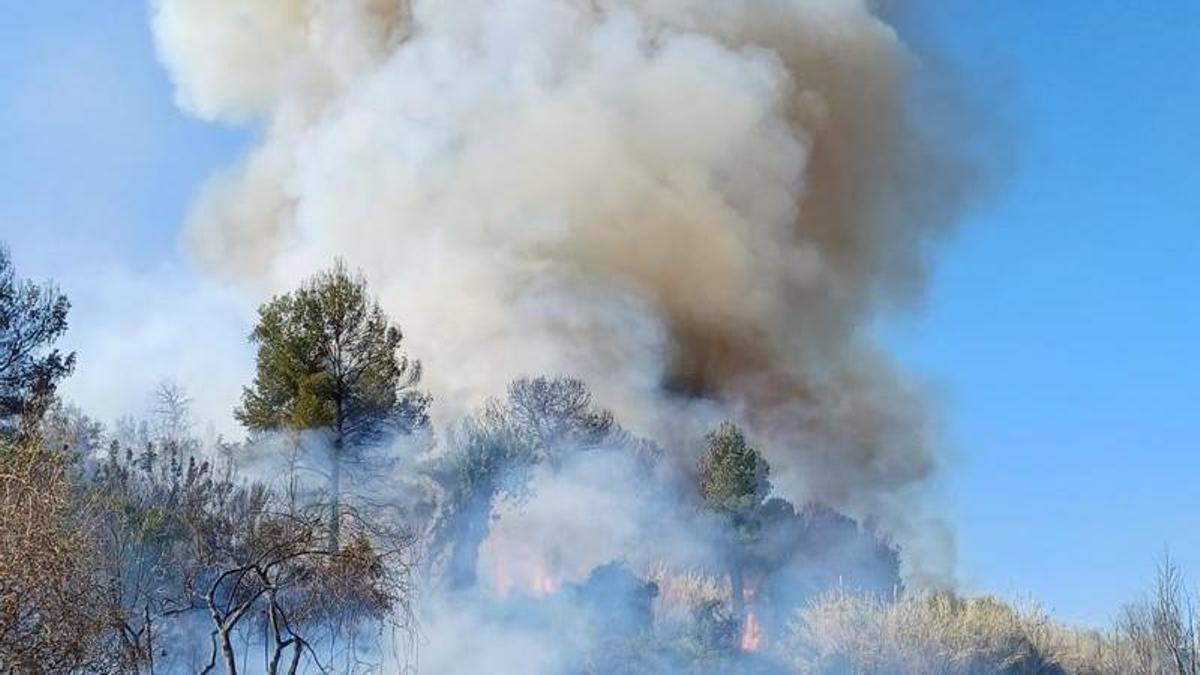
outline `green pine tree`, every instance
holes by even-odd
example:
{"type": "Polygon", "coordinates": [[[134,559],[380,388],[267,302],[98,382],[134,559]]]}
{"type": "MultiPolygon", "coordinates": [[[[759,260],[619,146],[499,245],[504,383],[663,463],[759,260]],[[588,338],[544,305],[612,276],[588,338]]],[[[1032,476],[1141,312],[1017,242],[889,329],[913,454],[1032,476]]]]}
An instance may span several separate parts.
{"type": "Polygon", "coordinates": [[[769,480],[769,466],[756,449],[749,445],[741,429],[730,422],[723,422],[719,428],[706,436],[707,450],[699,464],[699,488],[705,505],[725,519],[731,536],[729,558],[732,611],[740,622],[745,612],[743,568],[746,549],[749,545],[757,528],[757,516],[771,488],[769,480]]]}
{"type": "Polygon", "coordinates": [[[340,260],[333,268],[307,280],[294,292],[278,296],[259,309],[259,321],[249,339],[258,347],[256,376],[252,385],[244,389],[241,406],[234,411],[238,420],[251,431],[295,430],[325,430],[329,435],[329,490],[330,507],[328,542],[331,549],[337,546],[341,512],[343,464],[362,458],[363,452],[395,433],[410,433],[427,425],[430,397],[417,389],[421,374],[420,363],[401,354],[402,331],[390,321],[376,300],[371,297],[361,275],[351,275],[340,260]]]}
{"type": "Polygon", "coordinates": [[[0,244],[0,436],[19,436],[26,440],[35,433],[37,425],[46,410],[54,402],[57,383],[73,371],[75,360],[74,353],[63,354],[53,346],[67,329],[67,315],[71,303],[51,284],[39,285],[16,277],[7,249],[0,244]]]}

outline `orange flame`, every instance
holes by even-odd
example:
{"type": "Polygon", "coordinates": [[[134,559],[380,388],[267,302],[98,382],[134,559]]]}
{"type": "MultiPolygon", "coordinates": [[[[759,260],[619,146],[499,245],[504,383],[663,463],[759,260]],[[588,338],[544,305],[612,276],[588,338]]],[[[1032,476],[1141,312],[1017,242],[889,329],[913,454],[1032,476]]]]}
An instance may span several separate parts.
{"type": "Polygon", "coordinates": [[[545,597],[558,591],[562,581],[548,572],[545,563],[540,561],[531,562],[521,561],[527,564],[516,564],[502,556],[498,556],[495,561],[492,583],[494,593],[500,597],[506,597],[516,589],[537,597],[545,597]]]}
{"type": "Polygon", "coordinates": [[[758,650],[761,646],[763,638],[763,630],[757,619],[753,610],[748,610],[744,623],[740,643],[740,648],[744,651],[752,652],[758,650]]]}
{"type": "Polygon", "coordinates": [[[514,584],[514,580],[509,572],[508,567],[502,558],[497,558],[495,562],[495,569],[493,579],[494,592],[501,597],[506,597],[514,584]]]}
{"type": "Polygon", "coordinates": [[[560,584],[559,580],[546,573],[544,567],[540,564],[535,568],[531,586],[531,591],[534,596],[541,597],[553,594],[557,591],[560,584]]]}

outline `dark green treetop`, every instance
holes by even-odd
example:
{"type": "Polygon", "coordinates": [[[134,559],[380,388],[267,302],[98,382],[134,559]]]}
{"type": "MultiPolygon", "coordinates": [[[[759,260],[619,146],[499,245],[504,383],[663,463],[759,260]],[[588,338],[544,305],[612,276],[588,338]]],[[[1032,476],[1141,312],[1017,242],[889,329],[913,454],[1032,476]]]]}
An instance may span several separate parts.
{"type": "Polygon", "coordinates": [[[760,520],[765,500],[771,490],[768,464],[758,451],[749,445],[742,431],[731,422],[725,422],[707,436],[707,450],[699,465],[699,490],[705,506],[720,515],[729,525],[726,556],[729,565],[731,609],[739,624],[746,620],[746,608],[744,570],[761,530],[760,520]]]}
{"type": "Polygon", "coordinates": [[[40,285],[16,278],[7,249],[0,245],[0,430],[11,432],[21,427],[31,429],[53,401],[57,383],[74,369],[75,358],[73,353],[64,354],[52,346],[67,330],[68,299],[51,284],[40,285]]]}
{"type": "Polygon", "coordinates": [[[334,432],[336,444],[347,449],[368,445],[392,433],[408,433],[427,425],[430,397],[417,389],[421,374],[420,363],[401,354],[402,331],[388,319],[377,301],[370,296],[362,275],[352,275],[340,260],[333,268],[309,279],[296,291],[275,297],[259,309],[259,321],[250,338],[258,348],[256,376],[252,385],[244,389],[242,403],[234,415],[249,429],[256,431],[286,429],[297,430],[327,428],[334,432]]]}
{"type": "Polygon", "coordinates": [[[706,436],[707,450],[699,464],[699,484],[701,495],[706,505],[715,511],[729,515],[746,515],[760,508],[770,490],[768,464],[758,451],[749,445],[741,429],[730,422],[723,422],[720,427],[706,436]]]}

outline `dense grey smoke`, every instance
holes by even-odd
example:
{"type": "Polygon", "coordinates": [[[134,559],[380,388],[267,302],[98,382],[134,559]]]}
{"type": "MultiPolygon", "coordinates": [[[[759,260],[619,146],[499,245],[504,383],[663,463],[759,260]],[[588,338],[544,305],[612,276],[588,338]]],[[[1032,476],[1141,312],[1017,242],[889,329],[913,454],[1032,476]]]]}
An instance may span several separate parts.
{"type": "Polygon", "coordinates": [[[157,0],[153,17],[156,39],[183,106],[201,118],[258,125],[262,138],[242,162],[212,179],[195,206],[185,236],[197,259],[260,294],[287,288],[339,255],[362,267],[390,313],[406,326],[409,352],[422,360],[441,421],[469,409],[519,375],[547,373],[580,377],[633,431],[657,439],[682,464],[691,464],[700,433],[725,416],[743,421],[768,455],[777,492],[799,504],[813,499],[876,523],[901,543],[910,581],[946,581],[953,565],[946,534],[928,514],[923,494],[936,463],[936,432],[914,386],[871,343],[865,327],[876,310],[912,299],[922,286],[925,246],[954,223],[974,192],[976,169],[955,146],[935,139],[914,111],[938,102],[912,100],[919,62],[866,0],[157,0]]]}

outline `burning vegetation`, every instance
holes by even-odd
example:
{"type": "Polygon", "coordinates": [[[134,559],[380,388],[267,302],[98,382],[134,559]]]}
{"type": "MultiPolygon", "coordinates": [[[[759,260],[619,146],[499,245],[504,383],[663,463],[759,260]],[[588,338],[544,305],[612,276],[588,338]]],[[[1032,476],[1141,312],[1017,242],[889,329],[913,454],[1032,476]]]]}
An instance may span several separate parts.
{"type": "MultiPolygon", "coordinates": [[[[741,427],[722,422],[703,438],[696,463],[677,464],[659,444],[628,431],[577,378],[522,378],[438,439],[428,429],[418,364],[398,355],[399,333],[371,300],[364,282],[340,266],[264,306],[254,338],[261,356],[258,376],[245,395],[257,412],[247,441],[203,443],[193,435],[186,393],[172,384],[161,387],[145,420],[125,420],[111,432],[53,396],[63,370],[31,387],[21,377],[3,392],[12,403],[0,451],[0,665],[7,672],[313,672],[766,673],[1187,672],[1197,661],[1193,625],[1179,573],[1167,563],[1152,602],[1133,607],[1109,635],[1062,628],[1034,609],[1014,609],[992,598],[964,599],[946,591],[909,590],[902,578],[902,550],[873,528],[817,502],[798,507],[773,492],[770,466],[741,427]]],[[[4,303],[7,357],[23,373],[40,373],[40,362],[71,363],[51,348],[64,299],[51,288],[17,281],[4,257],[4,303]]]]}
{"type": "Polygon", "coordinates": [[[152,0],[153,36],[183,109],[203,119],[254,125],[254,146],[201,190],[184,230],[187,249],[204,271],[262,302],[249,339],[258,359],[240,401],[228,401],[245,439],[198,438],[183,388],[164,384],[148,414],[105,428],[54,394],[75,359],[54,349],[70,305],[50,286],[18,281],[6,253],[0,259],[0,672],[692,673],[1160,672],[1171,663],[1197,671],[1195,637],[1174,585],[1110,636],[1070,633],[992,600],[953,596],[953,541],[926,495],[937,470],[938,443],[919,391],[869,338],[872,317],[918,297],[929,243],[958,219],[987,177],[973,150],[934,124],[974,129],[965,104],[948,96],[926,97],[921,62],[867,0],[273,0],[152,0]]]}

